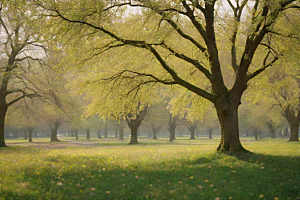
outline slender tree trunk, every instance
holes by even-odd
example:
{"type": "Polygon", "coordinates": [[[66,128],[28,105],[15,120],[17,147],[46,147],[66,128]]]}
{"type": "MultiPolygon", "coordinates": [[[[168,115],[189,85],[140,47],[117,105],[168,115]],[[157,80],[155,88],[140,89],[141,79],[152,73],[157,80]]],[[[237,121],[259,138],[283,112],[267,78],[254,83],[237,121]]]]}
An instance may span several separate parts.
{"type": "Polygon", "coordinates": [[[86,139],[88,139],[89,141],[90,137],[90,129],[86,129],[87,135],[86,139]]]}
{"type": "Polygon", "coordinates": [[[119,140],[124,140],[124,127],[126,126],[123,126],[119,125],[119,140]]]}
{"type": "Polygon", "coordinates": [[[80,130],[76,129],[75,130],[75,136],[77,140],[78,138],[78,131],[80,130]]]}
{"type": "Polygon", "coordinates": [[[29,142],[32,142],[33,128],[34,127],[27,127],[27,130],[29,138],[29,142]]]}
{"type": "Polygon", "coordinates": [[[255,137],[255,140],[258,140],[258,134],[259,136],[258,130],[254,130],[253,133],[255,137]]]}
{"type": "Polygon", "coordinates": [[[208,128],[208,133],[209,139],[213,139],[212,135],[213,129],[212,128],[208,128]]]}
{"type": "Polygon", "coordinates": [[[197,130],[196,133],[196,137],[199,138],[199,130],[197,130]]]}
{"type": "Polygon", "coordinates": [[[176,122],[178,117],[177,116],[173,116],[173,114],[170,114],[170,116],[168,124],[168,128],[170,136],[170,140],[168,141],[172,142],[177,138],[175,138],[176,122]]]}
{"type": "Polygon", "coordinates": [[[221,127],[221,141],[219,146],[216,150],[223,152],[231,151],[236,152],[248,152],[241,144],[239,137],[238,115],[238,105],[234,106],[229,105],[225,104],[226,105],[215,105],[220,123],[221,127]],[[228,107],[224,109],[223,108],[223,107],[228,107]]]}
{"type": "Polygon", "coordinates": [[[104,131],[104,138],[108,138],[108,125],[106,123],[104,131]]]}

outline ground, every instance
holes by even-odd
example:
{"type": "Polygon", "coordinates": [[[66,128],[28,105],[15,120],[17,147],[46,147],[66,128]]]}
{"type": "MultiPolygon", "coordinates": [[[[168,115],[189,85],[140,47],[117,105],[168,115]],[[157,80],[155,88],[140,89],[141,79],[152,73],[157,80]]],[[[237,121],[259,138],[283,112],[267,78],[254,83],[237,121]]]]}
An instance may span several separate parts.
{"type": "Polygon", "coordinates": [[[114,138],[86,140],[82,138],[77,141],[71,138],[59,138],[64,142],[50,143],[48,138],[33,138],[35,142],[31,144],[24,140],[7,140],[8,148],[0,148],[0,199],[106,199],[233,199],[300,199],[300,144],[287,142],[286,139],[263,139],[257,142],[252,138],[242,138],[242,144],[255,154],[235,155],[217,154],[216,149],[220,139],[209,140],[205,139],[190,140],[186,138],[177,139],[174,143],[170,143],[165,139],[154,140],[150,139],[139,139],[140,145],[127,145],[130,140],[120,141],[114,138]]]}

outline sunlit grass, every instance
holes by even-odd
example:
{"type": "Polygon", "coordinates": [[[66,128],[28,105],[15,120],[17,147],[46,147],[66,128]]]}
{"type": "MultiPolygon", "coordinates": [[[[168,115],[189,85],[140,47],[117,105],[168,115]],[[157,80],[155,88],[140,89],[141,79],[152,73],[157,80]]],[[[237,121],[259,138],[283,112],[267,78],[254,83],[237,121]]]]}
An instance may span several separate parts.
{"type": "Polygon", "coordinates": [[[129,137],[122,141],[112,138],[88,141],[83,139],[76,142],[73,138],[61,138],[62,142],[49,144],[49,138],[34,138],[35,142],[31,144],[27,142],[15,145],[18,140],[6,142],[12,147],[0,149],[0,198],[7,199],[136,199],[277,199],[295,199],[300,198],[300,143],[288,143],[285,139],[264,139],[256,142],[251,138],[242,138],[244,146],[256,154],[246,155],[234,155],[217,154],[215,151],[220,139],[209,140],[205,138],[198,140],[190,140],[186,138],[179,138],[170,144],[167,138],[158,140],[140,139],[140,145],[128,145],[129,137]]]}

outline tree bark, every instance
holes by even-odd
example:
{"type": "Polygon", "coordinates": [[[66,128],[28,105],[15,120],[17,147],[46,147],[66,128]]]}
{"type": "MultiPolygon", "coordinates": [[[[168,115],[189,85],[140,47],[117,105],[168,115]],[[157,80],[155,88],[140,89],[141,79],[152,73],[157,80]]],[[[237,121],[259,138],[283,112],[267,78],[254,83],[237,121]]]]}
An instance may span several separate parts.
{"type": "Polygon", "coordinates": [[[137,110],[139,110],[136,114],[134,118],[131,113],[129,113],[126,119],[128,125],[131,130],[131,140],[129,144],[138,144],[137,138],[138,134],[138,129],[140,126],[146,115],[147,111],[148,105],[145,105],[142,110],[140,110],[141,106],[141,105],[140,101],[137,106],[137,110]]]}
{"type": "Polygon", "coordinates": [[[33,128],[34,127],[27,127],[27,131],[29,138],[29,142],[32,142],[33,128]]]}
{"type": "Polygon", "coordinates": [[[292,142],[299,142],[299,135],[298,137],[299,133],[299,121],[295,121],[295,122],[290,124],[290,137],[289,141],[292,142]]]}
{"type": "Polygon", "coordinates": [[[172,142],[176,139],[175,137],[176,123],[178,116],[172,116],[174,115],[170,113],[170,116],[168,124],[168,129],[170,136],[170,137],[169,141],[172,142]]]}
{"type": "MultiPolygon", "coordinates": [[[[294,111],[292,108],[288,107],[287,107],[282,114],[287,120],[290,126],[290,137],[289,141],[292,142],[299,142],[299,131],[300,115],[300,111],[294,111]]],[[[286,132],[288,132],[287,130],[286,132]]]]}
{"type": "Polygon", "coordinates": [[[209,139],[213,139],[212,135],[213,129],[214,128],[208,128],[208,133],[209,139]]]}
{"type": "Polygon", "coordinates": [[[229,103],[223,103],[226,105],[219,104],[215,104],[215,106],[217,111],[218,117],[221,127],[221,141],[219,147],[216,149],[221,152],[229,152],[227,151],[236,152],[249,152],[248,150],[244,149],[244,148],[241,144],[239,137],[238,115],[238,109],[239,101],[238,103],[235,101],[234,105],[233,105],[229,103]]]}
{"type": "Polygon", "coordinates": [[[106,123],[104,131],[104,138],[108,138],[108,125],[106,123]]]}
{"type": "Polygon", "coordinates": [[[188,122],[188,127],[187,127],[190,132],[191,136],[190,139],[195,139],[195,132],[197,128],[197,121],[192,121],[194,122],[188,122]]]}
{"type": "Polygon", "coordinates": [[[138,127],[140,127],[136,124],[130,126],[131,132],[131,139],[130,144],[138,144],[137,138],[138,134],[138,127]]]}
{"type": "Polygon", "coordinates": [[[153,139],[156,140],[157,140],[157,136],[161,128],[161,125],[156,125],[158,124],[151,123],[151,127],[153,139]]]}
{"type": "Polygon", "coordinates": [[[49,142],[54,142],[59,141],[57,137],[58,129],[60,125],[60,122],[57,120],[55,120],[49,123],[52,123],[50,124],[51,136],[51,141],[49,142]]]}
{"type": "Polygon", "coordinates": [[[77,140],[78,138],[78,131],[80,130],[76,129],[75,130],[75,136],[77,140]]]}
{"type": "Polygon", "coordinates": [[[88,139],[89,141],[90,137],[90,129],[86,129],[87,135],[86,139],[88,139]]]}

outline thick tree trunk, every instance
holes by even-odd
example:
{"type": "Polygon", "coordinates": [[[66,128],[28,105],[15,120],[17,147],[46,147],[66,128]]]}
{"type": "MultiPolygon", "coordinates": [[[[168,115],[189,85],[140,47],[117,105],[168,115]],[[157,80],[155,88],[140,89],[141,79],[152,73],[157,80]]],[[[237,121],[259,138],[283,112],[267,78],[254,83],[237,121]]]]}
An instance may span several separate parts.
{"type": "Polygon", "coordinates": [[[172,125],[173,126],[169,126],[169,129],[170,137],[169,141],[172,142],[176,139],[175,136],[175,134],[176,126],[172,125]]]}
{"type": "Polygon", "coordinates": [[[129,144],[138,144],[137,138],[138,134],[138,127],[140,127],[136,124],[131,124],[130,128],[131,130],[131,140],[129,144]]]}
{"type": "Polygon", "coordinates": [[[77,140],[78,138],[78,131],[80,130],[76,129],[75,132],[75,136],[77,140]]]}
{"type": "Polygon", "coordinates": [[[50,123],[51,137],[51,141],[49,142],[54,142],[59,141],[57,137],[58,129],[60,125],[60,123],[57,119],[55,120],[54,120],[51,122],[50,123]]]}
{"type": "Polygon", "coordinates": [[[223,106],[216,107],[219,121],[220,121],[221,129],[221,141],[219,147],[216,149],[221,152],[229,152],[227,151],[236,152],[248,152],[241,144],[239,137],[238,115],[238,106],[224,105],[228,108],[224,110],[223,111],[223,106]]]}
{"type": "Polygon", "coordinates": [[[88,139],[89,141],[90,137],[90,129],[86,129],[87,135],[86,139],[88,139]]]}
{"type": "Polygon", "coordinates": [[[29,139],[29,142],[32,142],[33,128],[34,127],[27,127],[27,131],[29,139]]]}
{"type": "Polygon", "coordinates": [[[4,133],[5,118],[7,109],[8,108],[1,105],[0,106],[0,147],[6,147],[4,133]]]}
{"type": "Polygon", "coordinates": [[[54,142],[59,141],[57,137],[57,133],[58,129],[56,128],[52,129],[51,130],[51,141],[49,142],[54,142]]]}
{"type": "Polygon", "coordinates": [[[152,139],[157,140],[157,131],[156,130],[152,130],[153,135],[152,133],[153,137],[154,138],[152,139]]]}
{"type": "MultiPolygon", "coordinates": [[[[284,110],[283,116],[287,119],[287,120],[290,126],[290,137],[289,141],[294,142],[294,141],[299,142],[299,137],[298,133],[299,131],[300,115],[300,111],[296,111],[288,107],[284,110]]],[[[288,128],[286,128],[285,133],[284,135],[287,136],[288,134],[288,128]]]]}
{"type": "Polygon", "coordinates": [[[290,124],[290,137],[289,141],[292,142],[299,142],[299,122],[297,121],[295,122],[290,124]]]}
{"type": "Polygon", "coordinates": [[[190,139],[195,139],[195,131],[196,129],[192,127],[189,128],[190,134],[190,139]]]}

